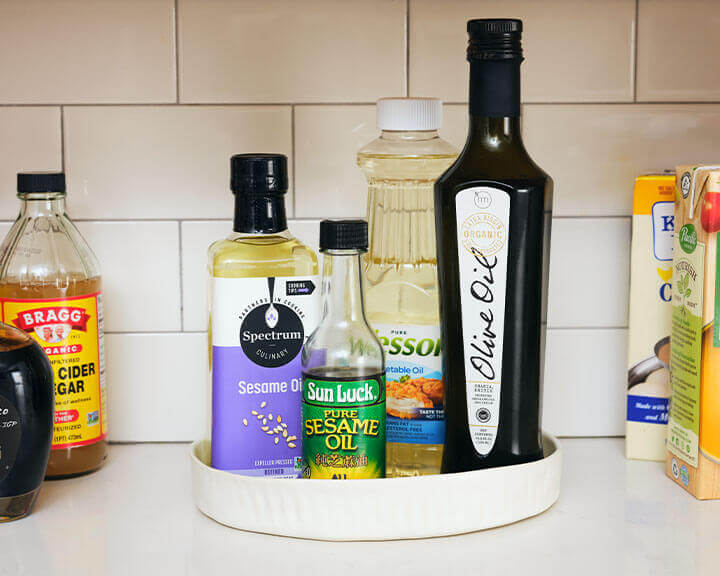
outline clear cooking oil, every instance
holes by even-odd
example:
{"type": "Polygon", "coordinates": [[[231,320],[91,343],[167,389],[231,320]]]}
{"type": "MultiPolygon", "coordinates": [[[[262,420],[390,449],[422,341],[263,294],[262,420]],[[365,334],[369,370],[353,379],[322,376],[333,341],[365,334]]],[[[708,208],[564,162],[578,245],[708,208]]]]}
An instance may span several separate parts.
{"type": "Polygon", "coordinates": [[[231,187],[235,197],[235,213],[232,234],[210,245],[208,253],[210,315],[209,335],[210,399],[209,435],[211,439],[210,460],[213,467],[243,475],[282,478],[293,478],[301,475],[301,437],[300,406],[302,377],[301,350],[308,336],[316,327],[319,316],[318,262],[314,251],[292,236],[287,227],[284,200],[287,189],[287,158],[277,154],[240,154],[231,159],[231,187]]]}
{"type": "Polygon", "coordinates": [[[440,473],[444,435],[443,385],[433,197],[434,182],[457,158],[457,150],[437,135],[442,119],[442,103],[435,99],[383,99],[378,102],[378,126],[382,135],[359,151],[357,160],[368,181],[368,220],[370,232],[369,248],[364,261],[364,276],[367,318],[382,343],[385,352],[387,385],[387,437],[386,476],[411,476],[440,473]]]}

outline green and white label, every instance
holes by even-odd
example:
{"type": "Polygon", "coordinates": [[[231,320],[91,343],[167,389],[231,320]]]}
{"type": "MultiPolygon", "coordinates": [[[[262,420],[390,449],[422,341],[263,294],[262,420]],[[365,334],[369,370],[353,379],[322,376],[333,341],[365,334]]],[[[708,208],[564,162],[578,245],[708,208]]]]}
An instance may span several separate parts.
{"type": "Polygon", "coordinates": [[[671,397],[668,430],[668,449],[674,454],[696,467],[698,463],[698,448],[700,405],[700,375],[702,343],[702,317],[705,245],[697,241],[697,232],[692,224],[684,225],[675,239],[673,271],[671,351],[671,397]]]}
{"type": "Polygon", "coordinates": [[[307,478],[351,479],[368,478],[381,478],[385,476],[385,374],[379,374],[362,378],[325,378],[303,373],[302,411],[303,431],[303,476],[307,478]]]}

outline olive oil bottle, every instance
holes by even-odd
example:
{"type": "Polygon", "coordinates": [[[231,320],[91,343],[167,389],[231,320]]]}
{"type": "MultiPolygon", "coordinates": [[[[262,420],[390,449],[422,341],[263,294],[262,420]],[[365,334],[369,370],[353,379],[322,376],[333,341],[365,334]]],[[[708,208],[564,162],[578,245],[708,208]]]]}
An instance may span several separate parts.
{"type": "Polygon", "coordinates": [[[295,238],[288,230],[284,202],[288,185],[286,156],[276,154],[239,154],[231,158],[231,188],[235,197],[235,211],[232,234],[210,245],[208,253],[210,316],[209,336],[211,383],[211,463],[213,467],[244,475],[270,477],[299,477],[301,472],[301,433],[300,410],[301,388],[301,350],[307,338],[316,326],[319,317],[318,262],[314,251],[295,238]]]}
{"type": "Polygon", "coordinates": [[[446,444],[443,459],[443,472],[456,472],[528,462],[542,457],[540,416],[544,350],[543,344],[553,180],[531,160],[523,144],[520,131],[520,78],[522,21],[506,19],[470,20],[467,27],[470,38],[467,54],[470,65],[469,128],[467,142],[457,161],[435,183],[435,211],[446,395],[446,444]]]}

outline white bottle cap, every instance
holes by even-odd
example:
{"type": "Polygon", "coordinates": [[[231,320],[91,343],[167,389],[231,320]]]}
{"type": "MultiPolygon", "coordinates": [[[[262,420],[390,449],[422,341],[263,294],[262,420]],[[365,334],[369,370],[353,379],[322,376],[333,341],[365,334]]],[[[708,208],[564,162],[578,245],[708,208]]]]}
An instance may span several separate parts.
{"type": "Polygon", "coordinates": [[[377,101],[377,126],[379,130],[402,131],[437,130],[442,126],[442,100],[434,98],[384,98],[377,101]]]}

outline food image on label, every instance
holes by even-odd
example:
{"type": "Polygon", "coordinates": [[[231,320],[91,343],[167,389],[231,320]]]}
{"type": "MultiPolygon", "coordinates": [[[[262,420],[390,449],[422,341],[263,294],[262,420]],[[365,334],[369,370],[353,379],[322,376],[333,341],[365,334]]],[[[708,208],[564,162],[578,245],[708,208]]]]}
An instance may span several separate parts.
{"type": "Polygon", "coordinates": [[[16,459],[22,436],[22,431],[20,417],[14,405],[0,394],[0,483],[7,476],[12,469],[16,459]]]}
{"type": "Polygon", "coordinates": [[[303,425],[303,476],[307,478],[346,479],[381,478],[385,476],[385,374],[345,377],[329,374],[323,375],[303,373],[302,413],[303,425]]]}
{"type": "Polygon", "coordinates": [[[60,299],[26,299],[0,298],[1,320],[22,329],[44,348],[53,370],[55,389],[55,414],[52,450],[89,445],[104,439],[107,434],[105,377],[103,335],[102,296],[98,293],[60,299]]]}
{"type": "Polygon", "coordinates": [[[440,337],[440,327],[428,325],[399,325],[375,324],[376,332],[385,352],[387,385],[386,392],[386,407],[387,411],[386,434],[388,442],[418,444],[443,444],[445,433],[444,406],[444,391],[440,337]]]}
{"type": "Polygon", "coordinates": [[[469,433],[476,451],[481,455],[487,455],[494,446],[498,431],[501,389],[509,224],[510,210],[510,198],[505,190],[488,186],[477,186],[460,190],[455,196],[458,240],[458,263],[461,299],[463,336],[469,433]]]}
{"type": "Polygon", "coordinates": [[[212,467],[244,475],[276,477],[298,477],[301,473],[301,425],[300,418],[301,386],[301,350],[305,340],[317,324],[319,314],[317,298],[311,296],[317,283],[316,278],[278,277],[274,278],[212,278],[213,305],[212,326],[212,467]]]}

